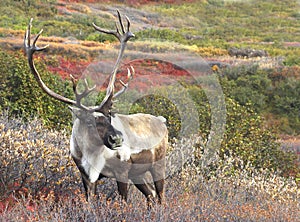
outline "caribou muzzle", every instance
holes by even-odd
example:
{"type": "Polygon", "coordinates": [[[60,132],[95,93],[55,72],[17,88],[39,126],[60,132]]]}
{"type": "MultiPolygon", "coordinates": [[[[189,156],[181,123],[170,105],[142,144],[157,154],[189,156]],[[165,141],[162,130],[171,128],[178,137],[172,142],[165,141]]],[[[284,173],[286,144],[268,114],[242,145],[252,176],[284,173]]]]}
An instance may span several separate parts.
{"type": "Polygon", "coordinates": [[[123,142],[123,136],[121,132],[113,127],[111,123],[110,118],[105,116],[106,115],[101,114],[98,116],[100,114],[96,114],[95,120],[96,128],[98,133],[99,139],[101,139],[106,147],[113,150],[119,148],[117,147],[121,147],[123,142]]]}

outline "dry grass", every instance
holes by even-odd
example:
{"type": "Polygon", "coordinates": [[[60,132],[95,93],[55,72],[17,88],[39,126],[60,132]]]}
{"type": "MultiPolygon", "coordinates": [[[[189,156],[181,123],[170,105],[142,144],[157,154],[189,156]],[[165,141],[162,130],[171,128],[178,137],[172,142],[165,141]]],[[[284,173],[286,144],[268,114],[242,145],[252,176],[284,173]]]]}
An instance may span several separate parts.
{"type": "Polygon", "coordinates": [[[17,203],[11,211],[3,214],[3,219],[7,221],[99,221],[297,221],[299,206],[294,202],[279,204],[281,203],[267,202],[263,198],[241,204],[239,200],[214,200],[210,197],[200,192],[196,196],[186,195],[187,196],[177,195],[168,199],[168,203],[164,206],[159,206],[155,205],[152,210],[148,211],[144,205],[138,200],[132,204],[125,204],[120,201],[106,202],[103,198],[91,204],[86,203],[83,198],[79,197],[68,198],[63,201],[55,202],[54,200],[40,201],[36,206],[34,201],[28,207],[28,200],[23,199],[17,203]]]}
{"type": "Polygon", "coordinates": [[[295,199],[289,199],[282,201],[270,198],[263,190],[259,190],[252,192],[242,187],[237,187],[232,184],[227,184],[223,182],[217,182],[203,181],[199,183],[195,183],[193,190],[187,191],[183,179],[180,177],[167,180],[166,190],[167,202],[162,206],[155,204],[151,210],[147,210],[144,200],[135,188],[130,188],[131,195],[127,204],[117,198],[112,201],[107,201],[104,195],[100,195],[97,200],[91,203],[87,203],[82,194],[73,194],[58,200],[53,196],[49,196],[41,200],[26,198],[17,199],[13,207],[4,211],[1,218],[7,221],[21,221],[25,220],[30,221],[296,221],[299,216],[299,202],[295,199]]]}
{"type": "MultiPolygon", "coordinates": [[[[40,36],[38,43],[39,46],[44,46],[48,44],[50,45],[48,49],[47,54],[52,55],[64,55],[69,58],[78,58],[87,60],[91,58],[99,56],[99,52],[110,49],[114,48],[114,43],[107,42],[103,43],[92,41],[82,41],[75,39],[71,38],[53,37],[46,37],[40,36]]],[[[16,31],[4,29],[0,29],[0,34],[5,33],[8,37],[4,38],[0,38],[0,45],[3,49],[10,50],[18,50],[23,48],[23,40],[25,31],[16,31]]]]}
{"type": "MultiPolygon", "coordinates": [[[[296,221],[300,216],[300,191],[293,178],[282,178],[276,173],[266,169],[255,169],[249,165],[244,165],[240,159],[228,157],[215,162],[214,167],[207,167],[188,161],[180,172],[173,172],[166,180],[166,202],[162,206],[154,204],[152,210],[147,210],[145,198],[133,185],[130,186],[128,203],[122,202],[116,193],[116,182],[110,178],[99,182],[97,200],[87,204],[81,191],[82,187],[78,171],[72,162],[68,153],[68,136],[63,132],[49,131],[44,128],[37,119],[26,125],[15,119],[9,119],[2,113],[0,120],[0,128],[1,156],[0,163],[1,173],[1,200],[0,205],[1,221],[296,221]],[[242,165],[241,169],[235,169],[236,163],[242,165]]],[[[174,146],[180,148],[191,147],[194,142],[188,139],[174,146]]]]}

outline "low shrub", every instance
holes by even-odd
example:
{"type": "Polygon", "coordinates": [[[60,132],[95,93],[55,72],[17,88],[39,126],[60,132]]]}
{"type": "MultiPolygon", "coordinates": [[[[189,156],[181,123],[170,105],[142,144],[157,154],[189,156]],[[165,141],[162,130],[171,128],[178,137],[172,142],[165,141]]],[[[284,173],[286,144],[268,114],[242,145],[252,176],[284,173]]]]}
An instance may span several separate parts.
{"type": "Polygon", "coordinates": [[[201,55],[200,56],[208,57],[219,56],[224,56],[228,55],[228,54],[227,50],[213,47],[200,47],[195,51],[197,52],[201,55]]]}
{"type": "Polygon", "coordinates": [[[286,152],[280,149],[280,145],[277,141],[276,133],[265,127],[264,119],[254,111],[253,105],[249,103],[244,106],[238,104],[235,100],[229,98],[225,98],[226,110],[222,107],[214,108],[216,112],[220,112],[214,116],[222,115],[226,116],[225,130],[224,135],[217,135],[222,132],[220,126],[214,126],[217,131],[211,133],[213,121],[211,114],[211,107],[203,89],[193,85],[181,90],[176,87],[172,87],[156,88],[152,95],[146,96],[136,101],[131,108],[130,113],[135,113],[139,112],[148,113],[158,116],[160,115],[166,117],[170,138],[179,138],[188,136],[194,133],[200,134],[204,141],[208,141],[210,137],[217,140],[218,136],[222,136],[220,144],[212,146],[220,156],[229,155],[241,158],[245,164],[249,163],[257,168],[280,170],[282,175],[295,176],[300,172],[296,154],[291,152],[286,152]],[[194,102],[196,110],[192,114],[190,108],[190,101],[194,102]],[[198,124],[198,129],[192,128],[198,124]],[[187,125],[183,125],[188,122],[188,128],[186,129],[187,125]]]}
{"type": "Polygon", "coordinates": [[[298,112],[300,108],[299,103],[299,67],[295,66],[291,67],[278,67],[267,69],[261,68],[256,64],[244,65],[228,68],[221,71],[220,79],[226,96],[232,98],[242,105],[245,105],[251,103],[254,110],[263,116],[268,113],[276,115],[277,119],[287,120],[287,122],[285,121],[278,125],[279,131],[286,134],[295,135],[299,134],[299,117],[298,112]]]}
{"type": "Polygon", "coordinates": [[[284,129],[280,127],[281,131],[285,132],[291,135],[296,135],[300,133],[300,118],[299,114],[300,106],[299,98],[300,92],[300,81],[295,78],[289,78],[277,84],[272,95],[270,97],[270,109],[272,113],[282,118],[286,118],[288,121],[288,127],[284,129]]]}
{"type": "MultiPolygon", "coordinates": [[[[30,71],[25,57],[22,52],[16,52],[10,53],[0,50],[0,72],[2,73],[2,77],[0,83],[4,90],[0,90],[0,111],[7,110],[10,116],[16,115],[23,118],[25,121],[35,116],[39,116],[45,124],[50,127],[59,128],[70,127],[71,119],[70,112],[65,104],[55,101],[42,91],[30,71]]],[[[43,80],[50,89],[67,97],[72,95],[72,89],[68,82],[63,81],[60,77],[53,74],[47,71],[45,72],[46,68],[42,61],[42,57],[35,58],[38,71],[39,69],[43,80]]]]}
{"type": "Polygon", "coordinates": [[[280,171],[282,175],[296,176],[300,171],[299,163],[297,163],[297,155],[292,152],[286,152],[281,149],[280,145],[277,141],[278,139],[275,132],[270,129],[267,129],[264,125],[264,119],[255,112],[252,108],[252,106],[242,106],[230,99],[228,99],[226,105],[227,110],[226,123],[226,132],[224,136],[220,150],[222,155],[228,155],[229,153],[242,159],[246,164],[251,162],[251,165],[260,169],[271,169],[280,171]]]}
{"type": "Polygon", "coordinates": [[[136,38],[137,40],[146,39],[159,39],[160,41],[167,40],[171,40],[175,42],[182,43],[183,43],[184,39],[185,39],[183,35],[179,32],[175,30],[167,29],[145,29],[147,30],[140,31],[136,33],[136,38]]]}
{"type": "Polygon", "coordinates": [[[74,165],[69,155],[69,133],[62,131],[47,130],[40,120],[36,118],[25,124],[21,119],[8,117],[7,113],[2,113],[0,120],[0,138],[1,148],[0,166],[1,172],[0,179],[1,183],[0,196],[2,200],[13,194],[20,198],[23,195],[27,196],[30,195],[36,197],[41,196],[45,196],[54,191],[57,195],[72,190],[69,185],[72,183],[75,189],[77,184],[72,182],[76,174],[74,170],[74,165]]]}
{"type": "MultiPolygon", "coordinates": [[[[1,219],[8,221],[22,220],[53,221],[99,221],[124,220],[163,221],[171,219],[175,221],[188,220],[194,221],[205,220],[222,220],[226,218],[230,220],[275,220],[294,221],[300,217],[298,207],[300,195],[299,190],[293,178],[281,177],[276,171],[265,169],[258,169],[240,158],[226,155],[222,158],[215,158],[214,162],[208,166],[192,161],[189,155],[205,144],[198,143],[196,137],[176,141],[171,147],[179,152],[168,152],[168,176],[166,180],[166,203],[161,206],[154,204],[152,209],[148,210],[143,196],[134,186],[130,186],[128,204],[123,203],[119,198],[106,198],[113,196],[117,188],[114,180],[103,180],[98,187],[99,194],[94,202],[87,203],[81,191],[82,187],[80,180],[80,176],[69,155],[68,149],[69,141],[67,133],[45,129],[39,120],[35,119],[29,124],[25,124],[19,119],[8,119],[6,114],[1,114],[0,119],[0,150],[2,154],[0,158],[0,211],[1,219]],[[178,167],[179,155],[183,156],[182,165],[178,167]],[[177,167],[178,171],[169,172],[173,167],[177,167]],[[172,156],[175,162],[170,162],[172,156]],[[243,167],[235,168],[238,164],[243,167]]],[[[205,159],[205,155],[201,154],[201,158],[205,159]]]]}

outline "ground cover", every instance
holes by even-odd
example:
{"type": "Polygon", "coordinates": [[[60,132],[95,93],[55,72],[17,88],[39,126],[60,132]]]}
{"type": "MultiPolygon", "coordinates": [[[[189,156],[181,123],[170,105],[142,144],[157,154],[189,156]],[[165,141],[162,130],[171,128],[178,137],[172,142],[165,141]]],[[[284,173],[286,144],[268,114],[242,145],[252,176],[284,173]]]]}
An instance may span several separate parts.
{"type": "MultiPolygon", "coordinates": [[[[297,1],[190,1],[183,3],[179,1],[108,1],[103,4],[92,1],[18,1],[4,1],[0,7],[1,72],[3,76],[0,83],[7,86],[7,81],[13,79],[15,88],[20,90],[20,95],[31,95],[22,97],[23,101],[12,101],[16,96],[9,94],[5,101],[23,105],[17,110],[13,105],[9,110],[27,111],[33,94],[27,92],[34,81],[28,77],[22,50],[24,32],[30,17],[34,17],[34,34],[43,28],[44,32],[39,42],[41,46],[50,43],[49,51],[36,57],[44,76],[57,74],[68,81],[70,73],[79,78],[93,68],[98,73],[93,80],[103,79],[111,69],[118,45],[114,39],[100,36],[89,26],[93,22],[104,28],[112,28],[116,8],[130,17],[137,38],[128,45],[120,75],[126,78],[126,67],[132,64],[136,71],[136,78],[143,76],[144,81],[138,81],[131,85],[133,89],[142,91],[151,86],[159,86],[168,83],[159,81],[151,73],[173,76],[178,82],[188,84],[186,72],[167,62],[170,55],[178,52],[182,55],[191,54],[199,56],[212,75],[218,75],[233,115],[228,115],[229,126],[224,148],[231,149],[237,147],[236,152],[240,152],[247,147],[240,157],[225,156],[212,171],[202,167],[200,161],[185,165],[182,171],[174,173],[167,180],[167,203],[163,206],[156,206],[149,212],[135,189],[130,189],[132,193],[128,205],[117,199],[107,201],[106,197],[116,190],[114,182],[106,181],[101,183],[99,201],[91,204],[84,202],[81,192],[80,178],[68,154],[68,133],[47,129],[46,123],[53,122],[61,115],[68,121],[67,109],[35,94],[33,111],[44,115],[43,124],[38,119],[29,127],[9,116],[1,116],[0,132],[2,153],[1,165],[1,189],[0,212],[3,220],[56,220],[95,221],[102,215],[101,220],[142,220],[146,221],[219,220],[271,220],[295,221],[299,216],[299,175],[290,168],[284,176],[281,172],[242,164],[245,157],[258,158],[256,164],[275,165],[269,154],[254,151],[257,147],[272,153],[278,165],[285,161],[291,164],[292,156],[282,154],[275,145],[276,135],[266,133],[262,129],[276,127],[281,135],[282,148],[299,154],[299,89],[299,65],[300,59],[299,36],[299,6],[297,1]],[[269,54],[264,58],[229,57],[229,49],[234,48],[264,50],[269,54]],[[163,61],[139,59],[150,55],[160,55],[163,61]],[[241,118],[238,112],[247,114],[247,118],[241,118]],[[258,125],[264,116],[266,121],[264,125],[258,125]],[[24,80],[11,78],[23,76],[24,80]],[[28,88],[22,91],[25,82],[28,88]],[[253,146],[253,137],[258,145],[253,146]],[[237,169],[236,165],[245,167],[237,169]],[[261,135],[266,136],[260,141],[261,135]]],[[[143,111],[147,109],[177,115],[172,106],[168,110],[163,106],[154,107],[146,100],[141,102],[142,106],[134,106],[132,111],[143,111]]],[[[175,136],[180,122],[174,118],[168,122],[175,136]]],[[[52,84],[59,79],[48,79],[50,84],[60,90],[69,84],[52,84]]],[[[18,90],[3,91],[1,87],[0,105],[7,94],[18,90]]],[[[192,86],[189,90],[197,96],[202,94],[192,86]]],[[[207,112],[202,111],[203,124],[209,117],[207,112]]],[[[168,103],[160,98],[150,97],[164,105],[168,103]]],[[[177,147],[184,148],[188,146],[177,141],[177,147]]],[[[203,125],[203,138],[207,138],[206,129],[203,125]]],[[[68,123],[60,121],[68,132],[68,123]]],[[[200,95],[197,102],[203,99],[200,95]]]]}

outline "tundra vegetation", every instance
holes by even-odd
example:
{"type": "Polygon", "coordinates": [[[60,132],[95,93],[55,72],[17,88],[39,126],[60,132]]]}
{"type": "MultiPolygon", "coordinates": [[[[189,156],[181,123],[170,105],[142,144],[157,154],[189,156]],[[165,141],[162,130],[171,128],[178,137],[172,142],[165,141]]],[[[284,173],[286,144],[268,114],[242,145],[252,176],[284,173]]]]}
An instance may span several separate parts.
{"type": "MultiPolygon", "coordinates": [[[[26,220],[49,221],[137,221],[230,220],[269,221],[276,220],[295,221],[300,217],[299,158],[292,149],[283,149],[278,141],[284,137],[298,138],[300,126],[299,114],[300,106],[300,91],[299,6],[297,1],[200,1],[158,3],[150,1],[113,1],[100,5],[90,1],[25,1],[9,1],[3,0],[0,7],[0,74],[0,112],[0,215],[4,221],[26,220]],[[105,180],[98,187],[98,200],[87,204],[81,190],[80,176],[69,154],[69,139],[71,131],[71,114],[66,106],[55,101],[40,91],[28,67],[21,45],[29,18],[34,16],[36,24],[31,32],[36,33],[43,27],[44,31],[40,45],[51,43],[52,49],[35,57],[37,67],[47,85],[53,90],[66,97],[72,98],[72,87],[66,79],[72,74],[78,78],[90,63],[98,59],[99,51],[108,52],[115,50],[117,44],[113,38],[105,35],[98,36],[91,27],[92,22],[111,30],[112,8],[132,12],[130,17],[137,38],[128,47],[128,54],[133,55],[142,52],[167,53],[180,51],[197,53],[213,65],[213,72],[222,86],[226,104],[226,130],[218,153],[219,159],[209,166],[203,165],[202,159],[211,124],[211,108],[203,89],[191,83],[183,84],[196,105],[199,122],[199,140],[178,137],[181,124],[180,116],[176,106],[167,99],[157,95],[142,98],[131,107],[130,113],[144,112],[164,116],[167,120],[171,140],[169,151],[191,148],[194,152],[180,168],[168,173],[166,180],[166,203],[162,206],[156,205],[149,211],[139,192],[131,185],[127,205],[114,193],[117,189],[115,181],[105,180]],[[230,49],[248,50],[253,49],[267,52],[267,57],[250,58],[230,57],[230,49]]],[[[165,72],[174,73],[174,67],[160,66],[165,72]]],[[[105,94],[100,92],[96,99],[101,101],[105,94]]],[[[183,103],[187,99],[179,95],[183,103]]],[[[180,154],[175,160],[181,159],[180,154]]]]}

